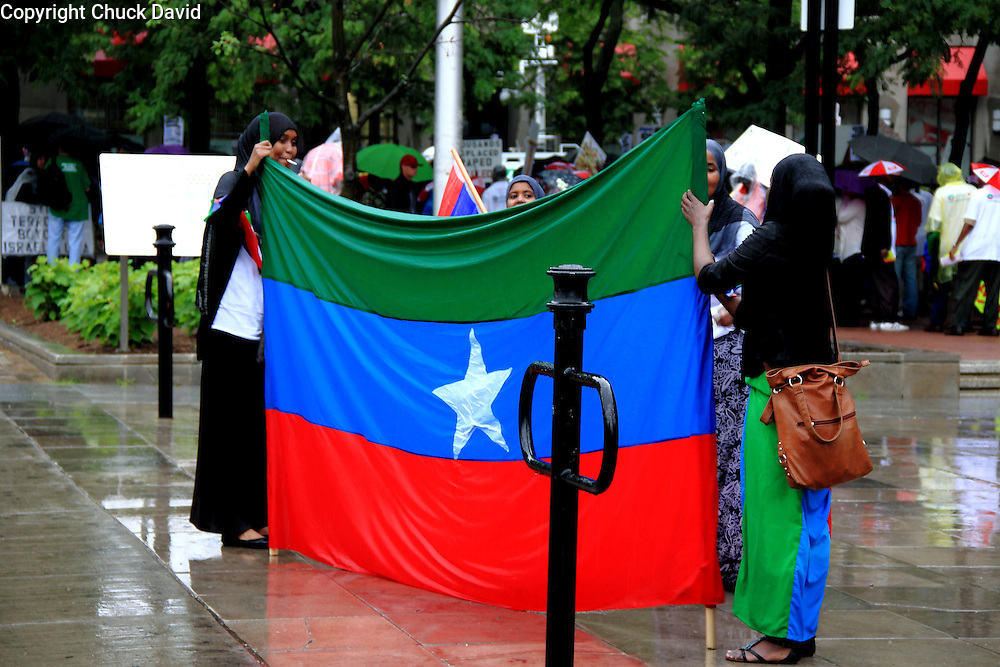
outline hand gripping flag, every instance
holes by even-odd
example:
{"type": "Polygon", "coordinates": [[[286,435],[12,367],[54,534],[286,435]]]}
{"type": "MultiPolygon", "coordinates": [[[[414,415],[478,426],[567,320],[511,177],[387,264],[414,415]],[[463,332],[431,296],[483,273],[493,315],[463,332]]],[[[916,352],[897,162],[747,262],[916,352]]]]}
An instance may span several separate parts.
{"type": "Polygon", "coordinates": [[[452,153],[454,160],[443,194],[438,215],[443,216],[461,216],[477,214],[486,212],[478,193],[471,181],[458,153],[452,148],[452,153]]]}
{"type": "MultiPolygon", "coordinates": [[[[312,188],[286,170],[265,161],[262,177],[269,525],[271,546],[291,550],[339,568],[383,576],[412,586],[507,608],[542,611],[546,606],[549,482],[522,462],[518,438],[518,404],[521,379],[531,361],[552,361],[554,345],[550,267],[570,262],[593,268],[582,370],[607,376],[614,388],[619,411],[620,445],[616,474],[606,494],[580,497],[577,602],[579,610],[719,603],[724,600],[716,553],[717,499],[711,339],[706,301],[692,277],[691,228],[680,214],[679,199],[688,187],[705,198],[704,106],[700,104],[580,186],[531,205],[477,216],[420,218],[371,208],[312,188]]],[[[598,396],[584,391],[581,473],[596,477],[604,438],[598,396]]],[[[532,409],[536,453],[545,458],[551,438],[551,380],[539,378],[532,409]]]]}

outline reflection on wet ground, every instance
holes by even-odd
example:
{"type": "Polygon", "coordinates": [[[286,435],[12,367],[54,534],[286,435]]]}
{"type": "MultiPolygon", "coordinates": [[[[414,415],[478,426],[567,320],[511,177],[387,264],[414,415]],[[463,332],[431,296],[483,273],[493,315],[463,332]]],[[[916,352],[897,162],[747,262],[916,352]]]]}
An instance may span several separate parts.
{"type": "MultiPolygon", "coordinates": [[[[460,601],[377,578],[340,571],[285,551],[273,559],[267,553],[223,548],[217,536],[197,532],[187,521],[196,453],[197,387],[174,387],[174,420],[158,419],[156,387],[54,384],[4,351],[0,362],[0,664],[188,664],[461,665],[544,664],[544,617],[460,601]]],[[[972,398],[959,401],[857,401],[875,468],[870,476],[834,490],[834,552],[814,664],[1000,665],[1000,557],[997,514],[1000,509],[1000,398],[972,398]]],[[[724,665],[724,651],[704,650],[705,610],[697,606],[579,614],[576,654],[578,665],[724,665]]],[[[729,599],[716,612],[719,649],[745,643],[753,637],[732,615],[729,599]]]]}

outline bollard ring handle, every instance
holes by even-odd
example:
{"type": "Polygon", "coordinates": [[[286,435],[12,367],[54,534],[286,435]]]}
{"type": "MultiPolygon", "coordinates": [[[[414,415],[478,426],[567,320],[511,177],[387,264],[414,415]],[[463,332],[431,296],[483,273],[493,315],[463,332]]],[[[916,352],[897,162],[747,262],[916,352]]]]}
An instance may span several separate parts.
{"type": "Polygon", "coordinates": [[[537,458],[534,447],[532,433],[531,406],[535,384],[538,374],[553,378],[554,372],[554,367],[552,363],[537,361],[530,364],[527,368],[522,382],[519,405],[519,433],[523,459],[529,467],[539,473],[551,477],[551,465],[537,458]]]}
{"type": "MultiPolygon", "coordinates": [[[[618,445],[618,421],[616,403],[610,382],[604,377],[569,368],[565,370],[566,378],[584,386],[596,389],[600,396],[604,426],[604,438],[601,467],[596,480],[567,470],[558,476],[567,483],[579,489],[595,495],[602,493],[608,489],[613,478],[617,463],[618,445]]],[[[536,361],[527,367],[522,383],[519,407],[519,432],[523,458],[529,467],[539,473],[552,477],[551,464],[541,460],[536,456],[532,435],[531,407],[535,383],[538,375],[554,376],[554,367],[552,363],[536,361]]]]}

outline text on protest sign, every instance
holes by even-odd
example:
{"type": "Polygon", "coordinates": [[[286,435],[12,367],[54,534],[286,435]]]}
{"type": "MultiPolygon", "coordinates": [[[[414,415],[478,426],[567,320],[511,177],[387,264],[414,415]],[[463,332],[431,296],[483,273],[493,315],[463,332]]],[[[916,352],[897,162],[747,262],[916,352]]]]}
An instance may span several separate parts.
{"type": "Polygon", "coordinates": [[[503,165],[503,145],[501,139],[476,139],[474,140],[463,140],[462,145],[462,160],[471,178],[491,178],[494,166],[503,165]]]}
{"type": "MultiPolygon", "coordinates": [[[[0,226],[0,240],[2,256],[32,256],[45,255],[47,246],[48,207],[20,202],[3,202],[0,226]]],[[[89,219],[84,221],[81,257],[94,258],[94,229],[89,219]]],[[[63,231],[59,251],[60,256],[68,256],[67,232],[63,231]]]]}

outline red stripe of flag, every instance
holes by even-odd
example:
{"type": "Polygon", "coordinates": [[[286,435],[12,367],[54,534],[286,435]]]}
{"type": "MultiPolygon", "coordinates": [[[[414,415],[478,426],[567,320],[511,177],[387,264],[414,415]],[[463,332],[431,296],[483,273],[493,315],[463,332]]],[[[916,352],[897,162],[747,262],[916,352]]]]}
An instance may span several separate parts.
{"type": "MultiPolygon", "coordinates": [[[[424,457],[368,442],[361,436],[316,426],[295,415],[269,410],[267,416],[269,497],[285,499],[270,510],[271,546],[293,550],[339,568],[390,577],[409,585],[483,603],[515,609],[545,610],[546,602],[549,479],[532,473],[523,462],[475,462],[424,457]],[[384,571],[369,571],[372,564],[384,567],[384,571]]],[[[714,470],[716,457],[714,434],[621,449],[612,488],[600,496],[580,495],[577,601],[578,610],[648,607],[663,604],[715,604],[724,601],[715,548],[716,503],[715,475],[673,474],[677,471],[714,470]]],[[[600,464],[599,453],[583,455],[582,472],[594,476],[600,464]]]]}

